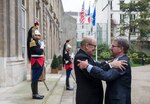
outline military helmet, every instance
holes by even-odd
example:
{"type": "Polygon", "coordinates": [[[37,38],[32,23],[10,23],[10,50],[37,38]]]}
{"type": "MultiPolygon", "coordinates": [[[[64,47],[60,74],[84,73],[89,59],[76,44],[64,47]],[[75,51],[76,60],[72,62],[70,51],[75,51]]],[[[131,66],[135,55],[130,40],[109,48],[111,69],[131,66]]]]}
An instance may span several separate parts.
{"type": "Polygon", "coordinates": [[[36,29],[34,32],[34,35],[41,35],[41,32],[40,34],[39,30],[36,29]]]}

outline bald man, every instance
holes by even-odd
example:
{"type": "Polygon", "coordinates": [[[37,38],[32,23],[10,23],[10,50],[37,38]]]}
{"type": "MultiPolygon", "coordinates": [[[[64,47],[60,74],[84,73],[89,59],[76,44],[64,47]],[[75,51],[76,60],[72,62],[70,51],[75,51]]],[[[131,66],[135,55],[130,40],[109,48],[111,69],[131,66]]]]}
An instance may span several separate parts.
{"type": "Polygon", "coordinates": [[[122,60],[126,61],[125,70],[121,70],[117,68],[113,68],[108,70],[104,70],[96,66],[90,65],[87,60],[85,61],[79,61],[80,63],[78,65],[81,69],[86,70],[91,74],[90,75],[96,78],[102,79],[103,80],[107,82],[107,84],[105,96],[105,104],[131,104],[131,68],[129,59],[127,55],[127,52],[129,48],[129,43],[126,39],[122,38],[117,38],[113,40],[112,43],[111,47],[112,55],[114,58],[114,60],[122,60]]]}
{"type": "Polygon", "coordinates": [[[92,66],[97,66],[103,69],[109,69],[113,67],[120,67],[121,65],[121,63],[117,63],[117,66],[115,66],[116,64],[115,62],[110,63],[104,62],[101,63],[94,61],[92,57],[95,51],[96,51],[96,47],[97,43],[95,38],[89,36],[85,36],[81,42],[80,44],[80,48],[78,52],[76,54],[74,60],[74,66],[76,78],[77,87],[76,94],[76,104],[103,104],[103,89],[101,80],[97,78],[91,76],[87,70],[83,70],[79,68],[78,63],[79,65],[79,61],[77,60],[81,60],[83,61],[87,60],[89,64],[94,65],[92,66]]]}
{"type": "MultiPolygon", "coordinates": [[[[96,49],[96,39],[93,38],[89,36],[85,36],[87,37],[84,37],[80,44],[80,48],[76,55],[75,56],[74,62],[74,66],[76,78],[77,87],[76,94],[76,104],[102,104],[103,102],[103,89],[101,80],[98,79],[91,76],[90,75],[87,71],[88,70],[82,70],[76,65],[78,65],[78,61],[76,60],[88,60],[88,62],[92,65],[96,65],[95,61],[92,58],[93,55],[96,49]]],[[[109,67],[108,65],[107,67],[109,67]]]]}

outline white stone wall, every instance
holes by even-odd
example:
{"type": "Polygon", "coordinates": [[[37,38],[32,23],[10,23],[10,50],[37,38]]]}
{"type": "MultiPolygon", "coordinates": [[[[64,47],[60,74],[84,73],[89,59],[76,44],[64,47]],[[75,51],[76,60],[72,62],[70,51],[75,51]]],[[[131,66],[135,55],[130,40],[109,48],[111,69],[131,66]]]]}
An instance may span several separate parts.
{"type": "MultiPolygon", "coordinates": [[[[22,32],[21,28],[22,24],[21,19],[21,11],[22,7],[21,2],[23,0],[1,0],[0,3],[0,37],[1,35],[0,42],[0,73],[0,87],[4,87],[17,85],[19,83],[27,79],[27,72],[30,76],[31,70],[30,64],[27,60],[27,56],[23,57],[22,56],[22,41],[26,41],[26,39],[22,40],[22,32]]],[[[47,64],[50,64],[54,53],[55,54],[59,55],[60,54],[60,50],[59,46],[61,41],[59,41],[60,37],[59,34],[60,36],[59,26],[62,26],[61,21],[62,16],[63,12],[64,12],[62,8],[63,8],[61,0],[58,1],[54,0],[25,0],[25,5],[24,9],[26,14],[24,18],[25,18],[25,28],[26,32],[25,36],[27,39],[27,34],[29,29],[34,23],[36,19],[38,19],[40,23],[40,25],[39,29],[41,33],[43,36],[43,38],[46,43],[46,59],[49,63],[47,64]],[[36,18],[36,7],[39,2],[39,18],[36,18]],[[50,6],[52,6],[52,11],[50,10],[50,6]]],[[[47,68],[48,72],[50,68],[51,67],[47,68]]],[[[26,52],[25,50],[25,54],[27,54],[26,52]]]]}
{"type": "MultiPolygon", "coordinates": [[[[118,30],[120,22],[120,14],[122,14],[124,13],[120,11],[120,4],[119,6],[120,0],[109,0],[112,1],[112,9],[109,13],[109,10],[108,5],[105,9],[106,4],[107,6],[108,0],[98,0],[97,5],[96,3],[97,11],[97,16],[96,14],[97,23],[101,23],[100,24],[102,27],[102,31],[103,29],[102,34],[102,38],[103,38],[102,40],[104,41],[108,39],[105,39],[109,37],[108,34],[108,21],[110,12],[112,14],[112,18],[117,26],[114,30],[113,33],[114,37],[118,37],[120,34],[119,30],[118,30]],[[102,24],[106,24],[106,26],[104,25],[102,24]],[[105,31],[106,29],[106,33],[105,31]]],[[[127,38],[129,33],[128,31],[125,31],[125,35],[124,38],[127,38]]],[[[131,40],[135,40],[137,37],[138,36],[131,36],[131,40]]],[[[125,3],[128,3],[132,0],[124,0],[125,3]]]]}

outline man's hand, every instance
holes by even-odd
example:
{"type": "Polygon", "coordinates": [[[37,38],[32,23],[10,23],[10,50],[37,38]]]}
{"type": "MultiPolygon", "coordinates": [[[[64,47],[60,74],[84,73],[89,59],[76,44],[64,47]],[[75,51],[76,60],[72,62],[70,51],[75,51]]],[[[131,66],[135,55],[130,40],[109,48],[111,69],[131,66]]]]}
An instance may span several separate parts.
{"type": "Polygon", "coordinates": [[[110,65],[114,68],[118,68],[122,70],[122,71],[126,69],[124,66],[124,65],[128,65],[127,62],[128,61],[122,60],[112,60],[114,61],[110,62],[110,65]]]}
{"type": "Polygon", "coordinates": [[[87,69],[88,65],[89,65],[88,60],[83,61],[79,60],[76,60],[80,63],[78,63],[78,67],[81,69],[87,69]]]}

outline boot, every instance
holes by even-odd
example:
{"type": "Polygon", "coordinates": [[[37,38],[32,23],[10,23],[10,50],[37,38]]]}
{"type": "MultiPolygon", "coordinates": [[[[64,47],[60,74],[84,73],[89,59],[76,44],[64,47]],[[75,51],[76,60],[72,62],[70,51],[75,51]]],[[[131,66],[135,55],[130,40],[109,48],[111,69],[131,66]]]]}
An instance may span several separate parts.
{"type": "Polygon", "coordinates": [[[45,97],[43,95],[35,94],[33,94],[32,97],[32,99],[43,99],[45,97]]]}
{"type": "Polygon", "coordinates": [[[44,95],[39,95],[38,92],[38,83],[36,82],[37,83],[33,83],[31,84],[32,92],[32,99],[43,99],[44,97],[44,95]]]}
{"type": "Polygon", "coordinates": [[[66,78],[66,90],[72,90],[74,89],[70,87],[69,80],[70,79],[66,78]]]}

